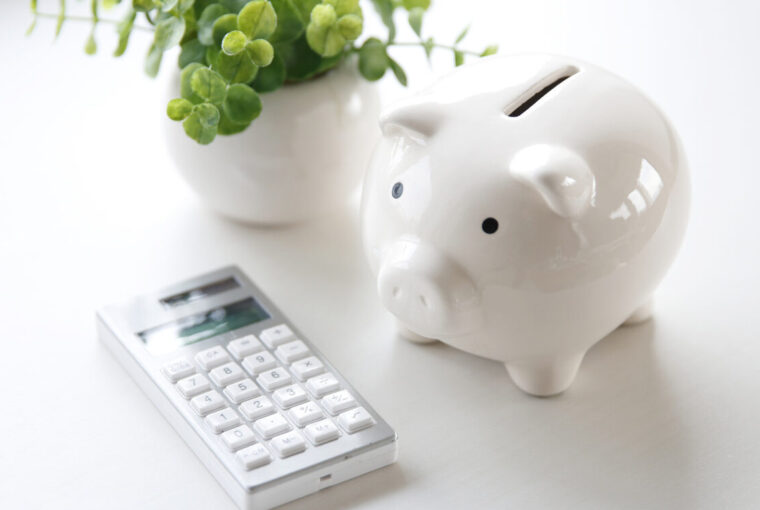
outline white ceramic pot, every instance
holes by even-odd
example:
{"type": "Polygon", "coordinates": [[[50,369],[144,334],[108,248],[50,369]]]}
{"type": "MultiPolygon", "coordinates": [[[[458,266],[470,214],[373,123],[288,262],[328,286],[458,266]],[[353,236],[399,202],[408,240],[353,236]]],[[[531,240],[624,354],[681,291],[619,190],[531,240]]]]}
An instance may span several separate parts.
{"type": "Polygon", "coordinates": [[[440,340],[466,351],[503,362],[515,383],[527,393],[546,396],[562,392],[571,384],[587,349],[619,326],[649,318],[651,297],[678,251],[687,223],[690,197],[689,172],[678,136],[660,110],[633,86],[606,71],[583,62],[544,55],[489,57],[459,68],[430,88],[391,108],[380,117],[385,136],[366,176],[362,206],[363,239],[384,306],[396,316],[406,335],[415,341],[440,340]]]}
{"type": "MultiPolygon", "coordinates": [[[[186,136],[180,123],[166,119],[166,136],[168,149],[178,168],[189,184],[210,207],[228,217],[248,223],[269,225],[299,222],[345,204],[360,182],[370,154],[380,135],[378,126],[379,98],[376,86],[359,77],[354,61],[350,61],[314,80],[285,86],[273,92],[262,95],[263,112],[243,133],[227,136],[219,136],[209,145],[200,145],[186,136]]],[[[179,96],[179,75],[171,81],[167,100],[179,96]]]]}

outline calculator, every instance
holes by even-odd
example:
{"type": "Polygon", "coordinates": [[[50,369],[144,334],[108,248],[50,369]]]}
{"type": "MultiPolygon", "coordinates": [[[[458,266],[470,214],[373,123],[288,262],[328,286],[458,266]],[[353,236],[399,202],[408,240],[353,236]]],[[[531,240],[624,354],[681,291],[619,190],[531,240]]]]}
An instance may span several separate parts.
{"type": "Polygon", "coordinates": [[[256,509],[274,507],[395,462],[397,454],[396,433],[296,327],[281,312],[238,267],[227,267],[134,299],[123,304],[108,306],[97,312],[98,335],[241,509],[256,509]]]}

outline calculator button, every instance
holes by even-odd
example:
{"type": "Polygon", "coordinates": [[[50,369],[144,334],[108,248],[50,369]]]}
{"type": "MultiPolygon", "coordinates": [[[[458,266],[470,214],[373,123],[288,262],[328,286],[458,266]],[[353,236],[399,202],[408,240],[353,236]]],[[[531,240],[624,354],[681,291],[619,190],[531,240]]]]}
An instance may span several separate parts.
{"type": "Polygon", "coordinates": [[[241,421],[238,415],[233,410],[226,408],[211,414],[206,417],[206,421],[215,433],[218,434],[239,425],[241,421]]]}
{"type": "Polygon", "coordinates": [[[245,377],[245,374],[238,364],[231,362],[213,369],[209,373],[209,374],[214,383],[221,387],[224,387],[245,377]]]}
{"type": "Polygon", "coordinates": [[[341,387],[339,382],[331,373],[326,373],[326,374],[311,378],[307,381],[306,386],[313,395],[318,398],[338,390],[341,387]]]}
{"type": "Polygon", "coordinates": [[[208,379],[202,374],[195,374],[180,380],[176,385],[177,389],[184,398],[188,399],[211,389],[208,379]]]}
{"type": "Polygon", "coordinates": [[[342,390],[328,395],[321,400],[322,405],[323,405],[331,415],[336,415],[346,410],[356,406],[356,401],[352,395],[346,390],[342,390]]]}
{"type": "Polygon", "coordinates": [[[312,402],[308,402],[301,405],[296,406],[289,411],[290,416],[296,423],[299,427],[303,427],[306,425],[323,417],[323,414],[317,405],[312,402]]]}
{"type": "Polygon", "coordinates": [[[190,404],[195,412],[202,417],[225,406],[225,401],[219,393],[215,391],[209,391],[191,399],[190,404]]]}
{"type": "Polygon", "coordinates": [[[264,396],[260,396],[260,397],[247,401],[240,405],[238,409],[248,420],[253,421],[262,417],[272,414],[275,410],[274,406],[268,398],[264,396]]]}
{"type": "Polygon", "coordinates": [[[188,376],[195,372],[195,368],[186,358],[180,358],[165,364],[162,368],[163,374],[173,383],[177,382],[178,380],[188,376]]]}
{"type": "Polygon", "coordinates": [[[276,361],[272,355],[269,352],[265,351],[245,358],[243,362],[243,367],[252,375],[257,375],[266,370],[273,368],[277,365],[276,361]]]}
{"type": "Polygon", "coordinates": [[[278,405],[284,409],[286,409],[303,402],[307,400],[308,398],[305,391],[299,385],[292,385],[277,390],[272,394],[273,398],[278,405]]]}
{"type": "Polygon", "coordinates": [[[323,420],[318,422],[310,424],[304,429],[304,433],[313,444],[318,445],[323,444],[336,439],[341,435],[337,427],[329,420],[323,420]]]}
{"type": "Polygon", "coordinates": [[[303,341],[299,340],[295,340],[281,345],[275,350],[275,353],[279,359],[285,363],[290,364],[297,360],[305,357],[309,355],[310,351],[303,341]]]}
{"type": "Polygon", "coordinates": [[[259,338],[271,349],[272,349],[280,345],[295,339],[294,335],[290,328],[285,323],[262,331],[259,335],[259,338]]]}
{"type": "Polygon", "coordinates": [[[253,335],[247,335],[232,341],[227,345],[227,349],[233,354],[233,356],[239,360],[245,357],[263,350],[263,346],[259,340],[253,335]]]}
{"type": "Polygon", "coordinates": [[[225,432],[221,436],[222,440],[230,451],[235,451],[243,447],[253,444],[256,440],[254,435],[250,428],[245,425],[241,425],[225,432]]]}
{"type": "Polygon", "coordinates": [[[291,427],[288,421],[282,416],[278,414],[273,414],[273,415],[257,420],[254,424],[254,429],[265,438],[269,439],[281,433],[289,431],[291,427]]]}
{"type": "Polygon", "coordinates": [[[271,457],[268,450],[264,446],[257,444],[243,449],[237,452],[236,457],[238,460],[247,471],[270,463],[271,457]]]}
{"type": "Polygon", "coordinates": [[[358,408],[345,412],[338,417],[338,421],[342,428],[349,433],[353,433],[368,427],[376,423],[370,415],[363,407],[358,407],[358,408]]]}
{"type": "Polygon", "coordinates": [[[299,380],[304,381],[307,379],[320,374],[324,371],[324,366],[318,358],[312,356],[307,358],[297,361],[291,365],[291,369],[299,380]]]}
{"type": "Polygon", "coordinates": [[[292,378],[288,372],[282,367],[278,367],[271,370],[263,372],[257,379],[258,383],[267,391],[272,391],[277,388],[290,384],[292,380],[292,378]]]}
{"type": "Polygon", "coordinates": [[[196,354],[195,359],[198,364],[206,371],[230,361],[229,354],[220,346],[216,346],[209,349],[207,349],[196,354]]]}
{"type": "Polygon", "coordinates": [[[306,447],[306,443],[297,432],[293,431],[279,436],[270,441],[270,444],[279,455],[280,457],[284,458],[305,451],[306,447]]]}
{"type": "Polygon", "coordinates": [[[225,395],[234,403],[238,404],[256,397],[260,395],[259,389],[251,379],[247,378],[243,380],[232,384],[226,387],[224,391],[225,395]]]}

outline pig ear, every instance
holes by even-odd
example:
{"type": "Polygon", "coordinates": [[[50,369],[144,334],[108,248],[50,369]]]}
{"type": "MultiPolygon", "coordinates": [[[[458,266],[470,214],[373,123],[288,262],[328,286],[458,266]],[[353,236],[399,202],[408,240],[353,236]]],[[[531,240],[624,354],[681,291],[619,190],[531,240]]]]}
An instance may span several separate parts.
{"type": "Polygon", "coordinates": [[[513,177],[539,194],[553,212],[560,216],[574,219],[581,217],[592,204],[595,192],[595,178],[586,161],[574,151],[559,146],[543,145],[535,145],[523,149],[515,155],[510,164],[509,170],[513,177]]]}
{"type": "Polygon", "coordinates": [[[384,134],[388,135],[400,132],[405,132],[416,137],[428,138],[434,135],[443,121],[442,107],[434,101],[421,101],[416,98],[412,100],[399,102],[389,107],[380,115],[380,126],[384,134]]]}

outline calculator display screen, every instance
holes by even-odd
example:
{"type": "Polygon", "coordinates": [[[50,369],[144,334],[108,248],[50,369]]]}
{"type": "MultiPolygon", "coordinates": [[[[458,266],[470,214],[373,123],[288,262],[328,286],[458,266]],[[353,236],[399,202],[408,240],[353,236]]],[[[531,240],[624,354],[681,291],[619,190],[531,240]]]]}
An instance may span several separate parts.
{"type": "Polygon", "coordinates": [[[254,298],[248,298],[234,303],[182,318],[172,322],[149,329],[138,334],[152,354],[162,354],[170,352],[180,347],[197,342],[270,318],[268,313],[254,298]]]}

